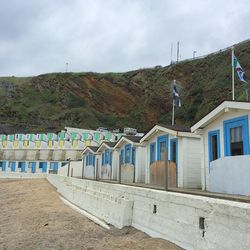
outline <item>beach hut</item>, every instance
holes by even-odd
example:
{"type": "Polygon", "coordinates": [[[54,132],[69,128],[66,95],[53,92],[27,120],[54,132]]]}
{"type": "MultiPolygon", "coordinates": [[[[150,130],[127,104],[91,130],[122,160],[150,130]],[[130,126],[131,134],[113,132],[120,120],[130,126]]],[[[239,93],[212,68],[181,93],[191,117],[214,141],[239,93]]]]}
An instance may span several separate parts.
{"type": "Polygon", "coordinates": [[[98,160],[96,163],[96,155],[98,148],[98,146],[86,146],[83,151],[82,154],[82,160],[84,168],[84,171],[83,176],[87,178],[95,179],[96,177],[96,164],[98,164],[98,160]]]}
{"type": "Polygon", "coordinates": [[[117,175],[118,173],[117,179],[121,178],[121,182],[134,183],[145,183],[145,170],[144,161],[143,148],[140,143],[141,136],[126,135],[121,137],[114,147],[113,151],[114,157],[114,169],[117,169],[117,175]]]}
{"type": "Polygon", "coordinates": [[[166,168],[165,166],[168,160],[168,187],[191,188],[201,188],[201,174],[200,163],[201,159],[200,152],[200,136],[191,133],[189,128],[181,126],[177,126],[155,125],[152,129],[141,138],[140,142],[145,148],[145,179],[147,184],[160,186],[164,186],[166,182],[166,168]]]}
{"type": "MultiPolygon", "coordinates": [[[[113,168],[114,163],[113,156],[113,151],[114,147],[116,144],[116,142],[113,142],[106,141],[102,142],[97,151],[97,156],[99,160],[99,162],[98,160],[100,166],[98,170],[98,175],[100,179],[108,179],[108,180],[117,178],[117,169],[115,168],[113,168]]],[[[114,160],[118,160],[120,159],[116,159],[114,160]]]]}
{"type": "Polygon", "coordinates": [[[249,133],[250,102],[225,101],[213,110],[193,126],[190,131],[201,135],[201,153],[202,183],[202,189],[216,192],[236,194],[250,195],[250,156],[249,133]]]}

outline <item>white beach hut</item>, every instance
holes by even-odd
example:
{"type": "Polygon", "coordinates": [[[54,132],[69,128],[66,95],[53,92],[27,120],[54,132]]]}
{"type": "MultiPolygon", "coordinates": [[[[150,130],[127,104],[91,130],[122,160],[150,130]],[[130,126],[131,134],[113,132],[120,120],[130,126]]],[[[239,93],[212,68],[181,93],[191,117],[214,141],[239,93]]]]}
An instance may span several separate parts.
{"type": "Polygon", "coordinates": [[[201,163],[202,169],[202,186],[204,190],[224,193],[250,195],[250,158],[249,131],[250,103],[248,102],[225,101],[194,125],[191,129],[191,131],[201,135],[201,153],[202,159],[201,163]]]}

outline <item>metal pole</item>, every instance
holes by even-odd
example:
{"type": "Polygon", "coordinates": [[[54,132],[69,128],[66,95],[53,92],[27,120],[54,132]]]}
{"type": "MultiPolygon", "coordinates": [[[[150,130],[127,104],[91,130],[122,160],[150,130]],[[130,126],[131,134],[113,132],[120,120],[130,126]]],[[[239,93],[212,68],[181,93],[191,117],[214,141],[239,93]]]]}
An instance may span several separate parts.
{"type": "Polygon", "coordinates": [[[193,51],[193,59],[195,59],[195,55],[197,51],[193,51]]]}
{"type": "Polygon", "coordinates": [[[119,180],[118,181],[120,185],[121,183],[121,154],[119,157],[119,180]]]}
{"type": "Polygon", "coordinates": [[[174,126],[174,119],[175,113],[174,115],[175,111],[175,106],[174,108],[175,104],[174,106],[174,101],[173,99],[173,103],[172,114],[172,126],[174,126]]]}
{"type": "MultiPolygon", "coordinates": [[[[172,105],[172,127],[174,125],[175,121],[174,122],[175,114],[175,103],[174,96],[171,98],[173,98],[172,105]]],[[[173,89],[176,83],[176,80],[174,80],[174,84],[173,89]]]]}
{"type": "Polygon", "coordinates": [[[246,90],[246,100],[249,101],[249,97],[248,88],[246,90]]]}
{"type": "Polygon", "coordinates": [[[82,164],[82,180],[84,177],[84,159],[83,157],[82,164]]]}
{"type": "Polygon", "coordinates": [[[68,71],[68,62],[66,62],[66,74],[68,71]]]}
{"type": "Polygon", "coordinates": [[[234,81],[234,46],[232,46],[231,50],[232,48],[232,100],[235,100],[235,96],[234,81]]]}
{"type": "Polygon", "coordinates": [[[69,158],[68,165],[68,177],[70,174],[70,160],[69,158]]]}
{"type": "Polygon", "coordinates": [[[169,165],[168,158],[168,147],[166,147],[165,154],[165,189],[167,192],[168,188],[168,163],[169,165]]]}
{"type": "Polygon", "coordinates": [[[179,60],[179,40],[177,43],[177,64],[179,60]]]}
{"type": "Polygon", "coordinates": [[[96,159],[96,173],[95,177],[96,175],[96,180],[99,180],[98,170],[99,166],[98,167],[99,163],[98,159],[96,159]]]}
{"type": "Polygon", "coordinates": [[[171,43],[171,65],[173,61],[173,43],[171,43]]]}

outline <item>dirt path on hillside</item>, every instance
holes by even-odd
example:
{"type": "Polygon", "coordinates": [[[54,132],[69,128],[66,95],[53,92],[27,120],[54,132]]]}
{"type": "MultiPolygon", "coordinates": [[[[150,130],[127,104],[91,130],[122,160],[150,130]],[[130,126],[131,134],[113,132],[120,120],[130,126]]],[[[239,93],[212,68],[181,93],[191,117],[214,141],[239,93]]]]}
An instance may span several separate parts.
{"type": "Polygon", "coordinates": [[[104,229],[73,210],[62,202],[54,188],[44,179],[40,179],[30,180],[0,180],[0,249],[39,249],[43,250],[50,249],[136,249],[152,250],[163,249],[180,249],[167,241],[159,239],[154,239],[139,231],[131,227],[120,230],[112,227],[111,230],[104,229]]]}

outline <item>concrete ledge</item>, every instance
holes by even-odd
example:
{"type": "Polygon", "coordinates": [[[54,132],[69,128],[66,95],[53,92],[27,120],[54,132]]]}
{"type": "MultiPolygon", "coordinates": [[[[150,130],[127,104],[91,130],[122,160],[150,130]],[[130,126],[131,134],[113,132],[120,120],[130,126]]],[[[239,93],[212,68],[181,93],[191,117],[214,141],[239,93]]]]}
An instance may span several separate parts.
{"type": "Polygon", "coordinates": [[[119,193],[108,193],[104,190],[92,188],[86,188],[80,185],[82,181],[74,178],[68,177],[62,177],[58,176],[48,175],[47,178],[50,183],[56,187],[58,192],[69,201],[97,217],[103,220],[108,223],[113,225],[118,228],[122,228],[125,226],[130,226],[132,222],[132,214],[133,202],[119,193]]]}
{"type": "Polygon", "coordinates": [[[130,186],[93,181],[55,175],[48,175],[47,178],[57,188],[59,193],[71,202],[103,220],[119,228],[127,225],[131,225],[145,232],[154,237],[159,237],[170,241],[186,249],[248,249],[250,242],[250,204],[212,198],[179,193],[176,193],[130,186]]]}
{"type": "Polygon", "coordinates": [[[0,178],[13,178],[11,179],[20,178],[46,178],[47,176],[47,174],[39,173],[30,173],[14,172],[0,172],[0,178]]]}

